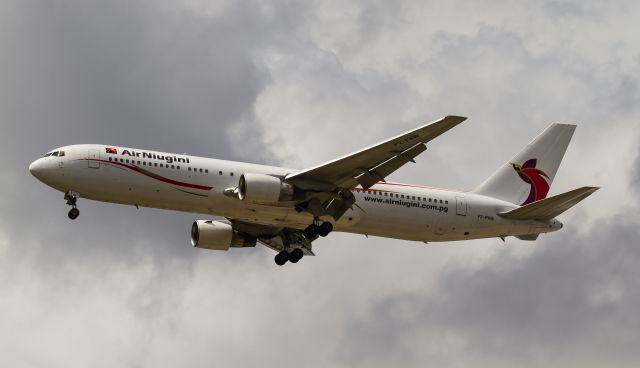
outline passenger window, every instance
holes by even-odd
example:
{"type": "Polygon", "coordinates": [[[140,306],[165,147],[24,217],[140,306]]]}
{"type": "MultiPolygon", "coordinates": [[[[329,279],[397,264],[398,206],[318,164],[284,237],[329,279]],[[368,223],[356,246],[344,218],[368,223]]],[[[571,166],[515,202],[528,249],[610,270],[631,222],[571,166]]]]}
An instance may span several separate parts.
{"type": "Polygon", "coordinates": [[[141,163],[141,161],[137,161],[137,164],[140,165],[141,163]]]}
{"type": "Polygon", "coordinates": [[[439,200],[439,203],[442,204],[444,202],[441,200],[439,200]]]}
{"type": "Polygon", "coordinates": [[[171,165],[171,168],[174,169],[175,167],[175,165],[171,165]]]}
{"type": "Polygon", "coordinates": [[[445,204],[448,204],[448,201],[445,201],[445,204]]]}
{"type": "Polygon", "coordinates": [[[188,171],[191,171],[191,167],[188,167],[188,171]]]}
{"type": "Polygon", "coordinates": [[[415,200],[417,198],[414,196],[412,196],[412,200],[415,200]]]}
{"type": "Polygon", "coordinates": [[[223,172],[221,171],[219,171],[219,175],[223,175],[223,172]]]}
{"type": "Polygon", "coordinates": [[[161,168],[164,167],[162,163],[160,163],[160,166],[161,168]]]}
{"type": "Polygon", "coordinates": [[[154,167],[157,167],[158,165],[158,163],[154,163],[154,167]]]}
{"type": "Polygon", "coordinates": [[[404,199],[406,197],[403,195],[401,195],[401,198],[404,199]]]}
{"type": "Polygon", "coordinates": [[[432,199],[430,198],[429,197],[428,202],[432,202],[432,199]]]}
{"type": "Polygon", "coordinates": [[[142,165],[146,166],[147,163],[143,161],[142,164],[142,165]]]}
{"type": "Polygon", "coordinates": [[[180,170],[180,166],[175,167],[178,169],[176,170],[180,170]]]}
{"type": "Polygon", "coordinates": [[[208,169],[205,169],[205,173],[208,173],[208,169]]]}
{"type": "Polygon", "coordinates": [[[112,161],[112,158],[110,157],[107,159],[110,161],[112,161]]]}
{"type": "Polygon", "coordinates": [[[231,171],[230,176],[234,176],[234,173],[232,172],[231,171]]]}

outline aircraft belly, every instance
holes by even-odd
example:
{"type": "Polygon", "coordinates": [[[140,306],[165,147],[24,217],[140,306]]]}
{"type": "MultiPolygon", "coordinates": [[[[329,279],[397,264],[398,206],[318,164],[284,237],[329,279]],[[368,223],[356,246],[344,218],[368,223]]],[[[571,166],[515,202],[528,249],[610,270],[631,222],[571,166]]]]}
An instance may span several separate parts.
{"type": "MultiPolygon", "coordinates": [[[[291,207],[271,206],[258,204],[246,203],[242,202],[237,199],[232,199],[241,204],[238,209],[232,217],[234,219],[247,222],[268,225],[287,227],[293,227],[289,217],[292,212],[296,211],[291,207]]],[[[312,219],[309,215],[308,223],[305,226],[311,223],[312,219]]]]}

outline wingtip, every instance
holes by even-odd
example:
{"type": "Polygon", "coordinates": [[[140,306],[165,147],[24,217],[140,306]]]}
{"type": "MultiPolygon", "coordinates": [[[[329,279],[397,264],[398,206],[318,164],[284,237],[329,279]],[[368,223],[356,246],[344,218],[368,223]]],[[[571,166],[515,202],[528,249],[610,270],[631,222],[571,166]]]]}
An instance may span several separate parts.
{"type": "Polygon", "coordinates": [[[555,122],[557,123],[552,123],[551,126],[554,126],[563,127],[566,129],[575,130],[577,126],[577,124],[571,123],[559,123],[555,122]]]}
{"type": "Polygon", "coordinates": [[[467,119],[467,117],[455,115],[448,115],[443,118],[443,119],[457,121],[459,124],[467,119]]]}

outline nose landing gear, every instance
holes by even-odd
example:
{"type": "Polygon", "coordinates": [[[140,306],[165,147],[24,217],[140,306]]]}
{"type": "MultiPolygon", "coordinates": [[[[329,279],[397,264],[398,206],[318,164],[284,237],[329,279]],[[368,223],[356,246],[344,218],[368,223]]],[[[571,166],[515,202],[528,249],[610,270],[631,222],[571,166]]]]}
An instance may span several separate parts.
{"type": "Polygon", "coordinates": [[[79,216],[80,212],[78,208],[77,209],[77,204],[78,194],[74,192],[68,191],[70,192],[65,193],[64,199],[67,201],[66,204],[72,206],[72,207],[68,213],[68,215],[69,219],[74,220],[79,216]]]}

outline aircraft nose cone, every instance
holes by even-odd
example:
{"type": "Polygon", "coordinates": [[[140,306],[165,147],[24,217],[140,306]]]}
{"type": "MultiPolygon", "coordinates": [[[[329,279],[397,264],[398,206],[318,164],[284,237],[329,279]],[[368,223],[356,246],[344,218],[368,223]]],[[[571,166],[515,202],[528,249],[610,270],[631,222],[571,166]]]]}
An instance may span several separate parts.
{"type": "Polygon", "coordinates": [[[46,171],[45,165],[42,158],[36,160],[29,165],[29,170],[32,175],[37,178],[41,180],[42,180],[45,169],[46,171]]]}

